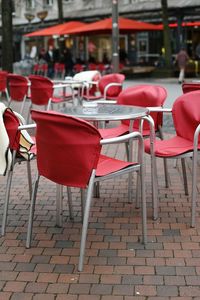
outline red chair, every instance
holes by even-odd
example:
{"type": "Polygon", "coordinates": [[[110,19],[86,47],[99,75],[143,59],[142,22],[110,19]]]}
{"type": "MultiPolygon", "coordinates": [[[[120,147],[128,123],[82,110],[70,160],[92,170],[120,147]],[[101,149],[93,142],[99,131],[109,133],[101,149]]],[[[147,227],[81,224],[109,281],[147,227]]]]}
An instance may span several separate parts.
{"type": "Polygon", "coordinates": [[[83,266],[89,217],[93,189],[94,183],[120,175],[134,171],[139,172],[141,181],[142,210],[143,240],[145,244],[147,240],[146,231],[146,205],[143,172],[143,140],[139,132],[130,134],[119,139],[115,139],[107,141],[102,139],[97,129],[92,125],[85,121],[59,113],[51,112],[32,111],[32,119],[36,122],[37,128],[36,132],[37,158],[38,175],[35,182],[32,195],[30,213],[27,236],[26,247],[30,248],[35,203],[38,185],[40,176],[43,176],[59,185],[77,187],[83,189],[87,189],[87,195],[85,200],[85,204],[80,251],[78,270],[82,272],[83,266]],[[125,161],[121,161],[113,158],[100,155],[102,145],[105,144],[120,141],[124,139],[131,139],[136,138],[139,143],[138,151],[139,157],[139,161],[135,163],[125,161]]]}
{"type": "Polygon", "coordinates": [[[75,64],[73,68],[75,73],[78,73],[84,71],[84,66],[81,64],[75,64]]]}
{"type": "Polygon", "coordinates": [[[33,67],[33,74],[38,75],[39,75],[39,72],[40,68],[39,64],[35,64],[33,67]]]}
{"type": "Polygon", "coordinates": [[[101,78],[101,75],[99,71],[97,70],[91,70],[89,71],[83,71],[78,73],[73,76],[73,79],[79,81],[83,82],[81,96],[83,98],[89,98],[89,96],[90,96],[96,99],[96,97],[95,95],[98,90],[98,84],[101,78]]]}
{"type": "Polygon", "coordinates": [[[190,82],[184,82],[182,85],[182,89],[183,93],[187,93],[193,91],[200,90],[200,83],[190,82]]]}
{"type": "Polygon", "coordinates": [[[46,77],[48,72],[48,64],[44,63],[46,64],[41,64],[39,67],[39,74],[46,77]]]}
{"type": "MultiPolygon", "coordinates": [[[[167,93],[164,87],[155,85],[139,85],[135,86],[129,87],[125,89],[119,94],[117,103],[123,105],[132,105],[146,107],[161,107],[163,106],[167,96],[167,93]]],[[[163,117],[163,113],[159,112],[150,112],[150,116],[152,121],[151,124],[149,118],[143,122],[142,131],[143,137],[149,137],[151,134],[150,129],[151,131],[151,125],[153,121],[155,132],[159,137],[159,138],[163,139],[162,127],[163,117]]],[[[130,121],[122,121],[120,125],[116,127],[111,128],[99,129],[100,132],[103,138],[110,138],[118,136],[122,136],[123,134],[127,134],[130,130],[130,121]]],[[[164,160],[165,184],[167,188],[169,185],[169,181],[166,161],[164,160]]],[[[132,131],[138,131],[140,126],[139,121],[135,120],[132,126],[132,131]]],[[[129,148],[127,143],[126,146],[127,156],[129,156],[129,148]]],[[[156,216],[153,215],[153,219],[156,219],[156,216]]],[[[154,201],[153,204],[154,207],[154,201]]]]}
{"type": "Polygon", "coordinates": [[[58,78],[56,77],[64,78],[65,72],[65,65],[62,63],[55,63],[54,66],[54,77],[58,78]]]}
{"type": "MultiPolygon", "coordinates": [[[[131,105],[145,107],[161,107],[163,106],[167,96],[167,93],[164,87],[156,85],[135,85],[137,86],[132,86],[125,89],[120,93],[118,97],[117,104],[124,105],[131,105]]],[[[130,121],[122,121],[118,127],[111,128],[99,129],[101,134],[105,138],[107,138],[119,136],[129,132],[130,128],[129,127],[130,121]]],[[[157,112],[151,112],[150,115],[153,119],[156,133],[158,131],[160,136],[162,139],[162,131],[163,113],[157,112]]],[[[142,129],[143,129],[143,136],[150,136],[150,127],[148,121],[144,121],[142,129]]],[[[133,125],[133,131],[139,129],[139,122],[135,121],[133,125]]]]}
{"type": "Polygon", "coordinates": [[[6,97],[6,100],[9,101],[9,95],[7,87],[7,80],[8,72],[6,71],[0,71],[0,91],[2,95],[4,93],[6,97]]]}
{"type": "Polygon", "coordinates": [[[109,100],[117,100],[118,95],[119,95],[122,90],[123,83],[125,79],[125,76],[122,74],[116,73],[112,73],[114,74],[109,74],[102,76],[100,80],[99,79],[99,84],[98,86],[100,94],[99,95],[95,95],[90,92],[84,95],[84,98],[88,100],[96,100],[100,99],[109,100]]]}
{"type": "Polygon", "coordinates": [[[88,66],[88,70],[97,70],[98,69],[97,64],[93,63],[89,63],[88,66]]]}
{"type": "Polygon", "coordinates": [[[33,105],[45,106],[48,111],[53,104],[58,104],[64,102],[63,98],[59,97],[56,97],[53,95],[54,91],[54,86],[53,82],[49,79],[43,76],[39,75],[31,75],[27,78],[29,78],[31,85],[30,83],[30,87],[31,97],[30,98],[31,102],[30,109],[32,109],[33,105]]]}
{"type": "Polygon", "coordinates": [[[3,159],[5,160],[5,164],[2,163],[2,157],[1,160],[1,175],[7,175],[5,199],[3,213],[1,232],[2,236],[4,236],[6,231],[6,227],[8,211],[9,202],[12,179],[14,171],[14,168],[17,163],[21,164],[24,160],[27,164],[27,169],[28,181],[30,196],[31,198],[32,188],[31,169],[30,164],[31,160],[35,157],[36,153],[36,148],[33,143],[29,136],[23,129],[29,128],[26,125],[22,126],[20,124],[19,118],[13,112],[10,108],[2,107],[3,104],[1,104],[1,112],[4,108],[3,118],[0,122],[3,120],[5,128],[4,134],[1,127],[1,134],[3,134],[0,138],[4,141],[1,144],[1,148],[0,155],[3,155],[3,159]],[[6,147],[5,151],[5,157],[3,154],[3,147],[6,147]],[[2,166],[4,166],[4,170],[3,172],[2,166]]]}
{"type": "Polygon", "coordinates": [[[7,78],[8,82],[9,92],[9,99],[8,106],[10,106],[13,101],[21,103],[20,114],[22,114],[24,109],[26,98],[27,100],[28,95],[29,83],[27,78],[21,75],[20,75],[9,73],[7,78]]]}
{"type": "Polygon", "coordinates": [[[98,64],[98,69],[102,75],[105,75],[106,71],[106,67],[105,64],[101,63],[98,64]]]}
{"type": "MultiPolygon", "coordinates": [[[[192,208],[191,221],[191,226],[194,227],[195,225],[196,196],[197,172],[197,158],[198,150],[200,150],[200,138],[199,134],[200,130],[200,109],[199,111],[200,103],[200,91],[195,91],[188,93],[184,94],[177,98],[173,105],[172,111],[172,115],[176,132],[174,136],[168,139],[162,140],[155,140],[154,143],[153,152],[151,149],[149,140],[145,142],[145,149],[146,153],[151,154],[152,160],[155,165],[155,157],[168,159],[169,158],[176,159],[180,158],[182,163],[185,192],[186,196],[188,194],[187,179],[185,169],[184,159],[190,156],[193,160],[192,165],[192,189],[191,204],[192,208]]],[[[157,179],[156,172],[152,172],[152,176],[153,188],[157,190],[157,179]]],[[[158,191],[154,200],[155,204],[155,216],[158,216],[158,191]]]]}

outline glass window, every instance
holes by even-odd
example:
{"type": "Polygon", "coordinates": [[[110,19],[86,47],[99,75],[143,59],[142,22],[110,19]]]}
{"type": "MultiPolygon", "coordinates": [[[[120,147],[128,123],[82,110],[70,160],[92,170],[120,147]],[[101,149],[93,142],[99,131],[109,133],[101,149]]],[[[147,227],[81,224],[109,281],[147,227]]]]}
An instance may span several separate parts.
{"type": "Polygon", "coordinates": [[[53,4],[53,0],[44,0],[44,6],[52,6],[53,4]]]}
{"type": "Polygon", "coordinates": [[[35,0],[26,0],[26,9],[34,9],[35,7],[35,0]]]}

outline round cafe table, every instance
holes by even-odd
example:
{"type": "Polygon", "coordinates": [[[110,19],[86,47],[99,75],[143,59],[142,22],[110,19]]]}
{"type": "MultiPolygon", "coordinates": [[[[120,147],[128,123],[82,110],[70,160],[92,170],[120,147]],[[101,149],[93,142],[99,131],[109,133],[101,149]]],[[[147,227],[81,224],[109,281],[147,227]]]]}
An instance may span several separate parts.
{"type": "Polygon", "coordinates": [[[121,105],[113,104],[99,104],[87,103],[89,104],[74,106],[64,107],[60,109],[60,112],[66,114],[86,120],[93,121],[106,121],[129,120],[140,119],[146,116],[148,112],[148,109],[144,107],[132,106],[121,105]]]}

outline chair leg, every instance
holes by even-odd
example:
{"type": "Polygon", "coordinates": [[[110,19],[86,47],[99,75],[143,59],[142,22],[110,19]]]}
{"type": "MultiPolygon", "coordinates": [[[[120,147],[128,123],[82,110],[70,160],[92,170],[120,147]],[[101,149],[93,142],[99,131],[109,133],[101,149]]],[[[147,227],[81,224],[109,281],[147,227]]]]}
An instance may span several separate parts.
{"type": "Polygon", "coordinates": [[[58,227],[62,227],[62,223],[63,209],[63,186],[58,184],[56,184],[56,224],[58,227]]]}
{"type": "Polygon", "coordinates": [[[141,191],[141,195],[142,211],[142,224],[143,240],[144,246],[147,242],[147,212],[146,203],[145,186],[144,169],[143,163],[140,168],[140,175],[141,191]]]}
{"type": "Polygon", "coordinates": [[[13,173],[13,169],[11,169],[8,173],[7,179],[6,190],[5,199],[3,215],[2,224],[1,233],[3,237],[5,234],[5,230],[7,221],[8,207],[9,203],[10,193],[11,186],[13,173]]]}
{"type": "MultiPolygon", "coordinates": [[[[167,160],[165,158],[163,159],[164,167],[165,183],[165,187],[168,188],[169,186],[169,176],[167,164],[167,160]]],[[[164,140],[163,132],[161,126],[159,126],[158,130],[159,128],[159,132],[160,138],[162,140],[164,140]]]]}
{"type": "Polygon", "coordinates": [[[10,170],[8,171],[6,187],[5,201],[3,215],[2,224],[1,233],[3,237],[5,234],[5,230],[7,221],[8,207],[9,203],[10,193],[11,186],[13,173],[15,162],[16,155],[16,151],[13,151],[12,158],[12,163],[10,167],[10,170]]]}
{"type": "Polygon", "coordinates": [[[29,190],[30,198],[31,200],[32,190],[32,182],[31,169],[31,165],[30,161],[27,161],[27,170],[28,180],[29,190]]]}
{"type": "Polygon", "coordinates": [[[82,229],[82,233],[80,247],[80,253],[78,267],[78,271],[80,271],[80,273],[83,269],[83,266],[85,250],[87,234],[88,225],[90,208],[91,204],[93,189],[95,176],[95,172],[93,169],[92,175],[91,175],[88,187],[86,200],[84,213],[84,217],[82,229]]]}
{"type": "Polygon", "coordinates": [[[140,177],[137,171],[136,187],[136,203],[135,208],[138,209],[140,208],[140,189],[139,189],[141,185],[140,181],[140,177]]]}
{"type": "Polygon", "coordinates": [[[5,90],[6,98],[7,102],[9,102],[9,95],[7,87],[5,90]]]}
{"type": "Polygon", "coordinates": [[[67,187],[68,202],[69,210],[69,215],[71,220],[75,219],[74,218],[73,208],[72,201],[72,197],[71,188],[69,187],[67,187]]]}
{"type": "Polygon", "coordinates": [[[100,183],[98,182],[97,181],[94,185],[94,197],[96,198],[100,198],[100,188],[99,187],[100,183]]]}
{"type": "Polygon", "coordinates": [[[197,182],[197,150],[194,150],[193,156],[192,171],[192,194],[191,198],[192,202],[192,206],[191,221],[191,227],[195,227],[195,221],[196,207],[197,191],[197,186],[196,188],[197,182]]]}
{"type": "Polygon", "coordinates": [[[85,189],[82,189],[80,190],[81,194],[81,220],[83,224],[83,219],[85,207],[85,189]]]}
{"type": "Polygon", "coordinates": [[[36,175],[36,179],[35,181],[33,190],[31,200],[30,209],[28,225],[27,234],[26,244],[26,248],[30,248],[31,244],[32,230],[33,220],[35,208],[35,205],[37,193],[39,181],[40,177],[38,173],[36,175]]]}
{"type": "Polygon", "coordinates": [[[185,158],[181,158],[182,171],[183,175],[183,179],[184,185],[185,195],[189,195],[188,190],[187,177],[186,173],[185,158]]]}

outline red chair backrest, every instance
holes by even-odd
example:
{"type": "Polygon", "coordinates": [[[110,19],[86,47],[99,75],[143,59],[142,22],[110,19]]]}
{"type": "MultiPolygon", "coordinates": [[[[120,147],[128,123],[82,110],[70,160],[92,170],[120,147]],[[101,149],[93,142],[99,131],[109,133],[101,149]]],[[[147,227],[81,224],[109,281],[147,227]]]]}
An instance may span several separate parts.
{"type": "MultiPolygon", "coordinates": [[[[184,94],[177,98],[173,105],[172,112],[173,117],[174,125],[177,135],[187,139],[193,141],[193,136],[196,128],[200,123],[200,90],[184,94]]],[[[199,143],[200,141],[200,136],[199,138],[199,143]]]]}
{"type": "Polygon", "coordinates": [[[182,89],[183,93],[186,93],[197,90],[200,90],[200,83],[186,82],[185,81],[182,85],[182,89]]]}
{"type": "MultiPolygon", "coordinates": [[[[128,105],[132,105],[144,107],[150,107],[163,106],[165,99],[166,101],[167,94],[166,90],[164,87],[156,85],[138,85],[136,86],[132,86],[127,88],[122,91],[118,97],[118,104],[128,105]]],[[[162,125],[162,119],[163,115],[162,113],[152,112],[150,114],[154,120],[155,128],[156,131],[158,129],[158,125],[162,125]]],[[[143,127],[145,129],[149,129],[149,124],[146,122],[144,122],[143,127]]],[[[134,128],[138,128],[139,124],[136,120],[134,123],[134,128]]],[[[124,124],[129,124],[129,121],[123,121],[124,124]]]]}
{"type": "Polygon", "coordinates": [[[98,70],[101,72],[105,71],[106,69],[105,65],[103,63],[99,63],[98,66],[98,70]]]}
{"type": "Polygon", "coordinates": [[[0,92],[4,92],[6,90],[7,86],[7,80],[8,72],[6,71],[0,71],[0,92]]]}
{"type": "MultiPolygon", "coordinates": [[[[122,74],[116,73],[112,73],[114,74],[109,74],[102,76],[102,77],[99,82],[99,89],[102,95],[103,95],[105,87],[109,84],[112,83],[118,83],[122,84],[125,79],[125,76],[122,74]]],[[[117,97],[122,90],[122,86],[113,86],[108,89],[107,94],[108,97],[117,97]]]]}
{"type": "Polygon", "coordinates": [[[49,101],[49,99],[51,99],[53,95],[53,83],[47,78],[43,76],[37,75],[31,75],[28,77],[31,83],[30,89],[31,93],[31,100],[33,104],[40,105],[47,105],[49,101]]]}
{"type": "Polygon", "coordinates": [[[7,108],[4,113],[3,115],[3,119],[4,123],[9,139],[9,146],[10,150],[16,150],[16,152],[19,148],[20,132],[18,129],[18,128],[20,124],[18,119],[10,108],[7,108]]]}
{"type": "Polygon", "coordinates": [[[59,71],[59,63],[55,63],[54,66],[54,71],[57,72],[59,71]]]}
{"type": "Polygon", "coordinates": [[[92,125],[82,120],[66,115],[53,112],[38,111],[32,110],[31,114],[32,118],[37,124],[36,131],[37,157],[37,162],[39,174],[55,182],[66,186],[79,187],[83,188],[87,186],[92,170],[96,169],[101,149],[100,143],[101,137],[97,129],[92,125]]]}
{"type": "Polygon", "coordinates": [[[36,72],[40,71],[39,70],[39,64],[35,64],[33,67],[33,71],[36,72]]]}
{"type": "Polygon", "coordinates": [[[65,64],[63,63],[59,63],[58,68],[60,72],[63,72],[65,69],[65,64]]]}
{"type": "Polygon", "coordinates": [[[20,75],[9,73],[7,79],[8,80],[9,92],[11,99],[15,100],[16,101],[23,101],[25,96],[27,95],[28,91],[28,82],[27,78],[21,75],[20,75]]]}
{"type": "Polygon", "coordinates": [[[91,62],[88,66],[88,70],[97,70],[98,69],[96,64],[92,63],[91,62]]]}
{"type": "Polygon", "coordinates": [[[77,73],[82,72],[84,68],[83,69],[83,65],[79,64],[75,64],[74,67],[74,71],[77,73]]]}

